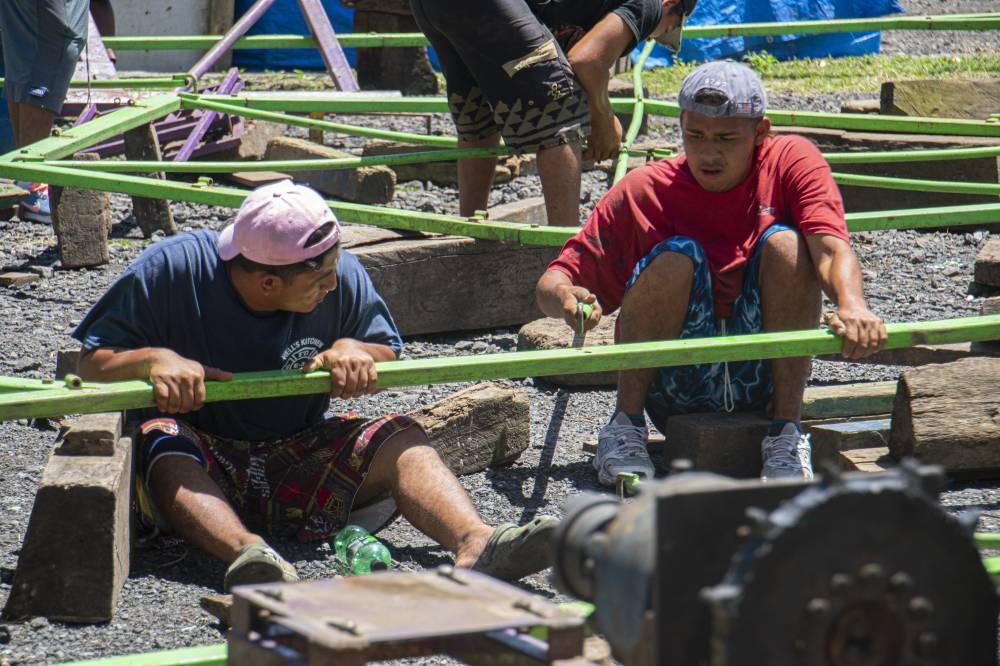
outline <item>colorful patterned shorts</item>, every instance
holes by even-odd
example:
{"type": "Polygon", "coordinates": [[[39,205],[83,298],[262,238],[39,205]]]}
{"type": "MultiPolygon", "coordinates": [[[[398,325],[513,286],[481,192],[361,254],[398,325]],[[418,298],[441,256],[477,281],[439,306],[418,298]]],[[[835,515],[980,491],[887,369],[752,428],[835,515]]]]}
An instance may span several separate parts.
{"type": "MultiPolygon", "coordinates": [[[[764,409],[773,391],[770,360],[750,360],[737,362],[701,364],[660,368],[647,394],[646,411],[655,426],[663,432],[668,417],[675,414],[764,409]]],[[[734,303],[729,320],[716,320],[709,265],[701,245],[688,237],[674,236],[658,244],[638,262],[626,287],[626,291],[655,257],[664,252],[674,252],[686,255],[694,264],[694,274],[685,322],[680,339],[756,333],[763,331],[758,272],[761,252],[765,242],[773,233],[793,228],[776,223],[767,229],[758,243],[747,265],[742,290],[734,303]]]]}
{"type": "Polygon", "coordinates": [[[468,0],[458,3],[448,0],[410,0],[414,18],[436,52],[446,81],[448,102],[459,137],[467,141],[482,138],[500,132],[508,149],[515,153],[532,152],[580,140],[590,134],[590,116],[587,96],[578,82],[563,51],[551,33],[532,12],[523,0],[468,0]]]}
{"type": "Polygon", "coordinates": [[[372,420],[350,414],[332,418],[281,440],[254,442],[226,439],[196,430],[183,422],[169,418],[157,418],[142,423],[136,434],[137,467],[136,488],[140,515],[147,527],[167,527],[156,511],[146,481],[154,465],[165,456],[181,455],[194,459],[205,468],[251,531],[286,537],[293,535],[302,542],[326,539],[345,525],[355,497],[379,448],[393,435],[418,424],[408,416],[392,415],[372,420]]]}

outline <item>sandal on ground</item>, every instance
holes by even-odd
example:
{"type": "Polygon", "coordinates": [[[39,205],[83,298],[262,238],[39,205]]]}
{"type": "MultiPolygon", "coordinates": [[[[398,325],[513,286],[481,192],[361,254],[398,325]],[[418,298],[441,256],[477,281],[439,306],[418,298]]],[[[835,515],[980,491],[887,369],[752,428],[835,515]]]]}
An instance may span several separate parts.
{"type": "Polygon", "coordinates": [[[551,545],[552,538],[559,521],[552,517],[539,517],[520,527],[511,523],[500,524],[494,531],[472,569],[502,580],[512,581],[542,570],[552,564],[551,545]]]}
{"type": "Polygon", "coordinates": [[[299,580],[294,566],[287,562],[275,551],[265,543],[253,543],[245,546],[241,549],[236,559],[228,568],[224,580],[224,591],[228,593],[234,587],[239,585],[258,584],[277,582],[294,582],[299,580]]]}

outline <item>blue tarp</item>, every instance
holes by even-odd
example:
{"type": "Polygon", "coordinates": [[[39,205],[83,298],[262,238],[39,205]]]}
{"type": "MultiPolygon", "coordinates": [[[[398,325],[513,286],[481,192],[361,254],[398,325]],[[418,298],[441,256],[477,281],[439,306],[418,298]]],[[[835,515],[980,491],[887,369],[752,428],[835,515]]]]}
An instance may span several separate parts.
{"type": "MultiPolygon", "coordinates": [[[[233,64],[251,70],[276,69],[324,69],[324,65],[318,49],[274,49],[244,50],[233,50],[233,64]]],[[[277,0],[248,33],[252,35],[259,34],[289,34],[306,35],[310,34],[306,21],[296,0],[277,0]]],[[[323,0],[322,4],[336,33],[353,33],[353,10],[343,7],[338,0],[323,0]]],[[[254,4],[254,0],[235,0],[235,17],[241,16],[254,4]]],[[[354,49],[344,49],[351,65],[355,65],[355,56],[354,49]]]]}
{"type": "MultiPolygon", "coordinates": [[[[818,20],[875,17],[904,11],[898,0],[728,0],[700,0],[696,10],[689,21],[689,25],[707,25],[818,20]]],[[[723,58],[739,59],[748,52],[767,51],[779,59],[861,55],[879,52],[881,34],[876,31],[865,32],[804,35],[686,39],[679,57],[685,61],[701,61],[723,58]]],[[[234,64],[249,69],[323,69],[323,63],[317,50],[306,49],[273,50],[235,50],[233,58],[234,64]]],[[[310,34],[296,0],[277,0],[248,34],[310,34]]],[[[336,33],[353,32],[353,10],[343,7],[338,0],[322,0],[336,33]]],[[[671,53],[661,46],[656,46],[647,66],[669,66],[672,62],[671,53]]],[[[235,16],[241,16],[253,4],[253,0],[235,0],[235,16]]],[[[345,49],[350,62],[354,64],[354,49],[345,49]]],[[[638,55],[638,48],[633,54],[633,59],[638,55]]]]}
{"type": "MultiPolygon", "coordinates": [[[[795,58],[865,55],[878,52],[880,47],[880,31],[810,35],[786,35],[719,38],[684,39],[679,57],[686,63],[728,58],[738,60],[747,53],[766,51],[780,60],[795,58]]],[[[715,25],[769,22],[785,22],[875,17],[904,11],[898,0],[743,0],[736,2],[729,0],[700,0],[687,25],[715,25]]],[[[666,66],[672,64],[672,53],[658,44],[647,61],[647,67],[666,66]]],[[[638,48],[633,54],[633,60],[638,56],[638,48]]]]}

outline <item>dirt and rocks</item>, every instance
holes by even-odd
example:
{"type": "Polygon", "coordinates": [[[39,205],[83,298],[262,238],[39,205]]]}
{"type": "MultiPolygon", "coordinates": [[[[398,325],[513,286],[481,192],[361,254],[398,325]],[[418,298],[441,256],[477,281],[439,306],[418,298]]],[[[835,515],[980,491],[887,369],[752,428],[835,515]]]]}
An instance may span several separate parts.
{"type": "MultiPolygon", "coordinates": [[[[117,617],[104,625],[76,626],[40,619],[0,625],[0,664],[43,664],[222,642],[225,637],[215,619],[198,608],[199,597],[219,592],[224,566],[201,552],[169,539],[136,542],[117,617]]],[[[0,376],[40,377],[53,374],[56,350],[76,346],[69,334],[95,300],[147,244],[130,218],[128,197],[112,195],[116,223],[110,240],[111,263],[91,270],[64,270],[60,266],[51,227],[29,223],[0,222],[0,269],[34,271],[40,278],[34,283],[0,289],[0,376]]],[[[608,390],[560,390],[541,381],[508,382],[524,391],[531,400],[531,446],[515,464],[462,478],[463,484],[487,522],[525,521],[538,514],[560,515],[563,501],[577,492],[598,489],[584,441],[593,438],[613,407],[613,393],[608,390]],[[561,419],[551,418],[560,395],[567,406],[561,419]]],[[[863,267],[871,307],[890,323],[978,315],[981,299],[989,295],[971,282],[975,255],[989,235],[983,231],[931,232],[890,231],[854,235],[853,243],[863,267]]],[[[6,599],[41,472],[56,433],[25,422],[0,423],[0,605],[6,599]]],[[[420,337],[407,341],[404,358],[434,357],[515,350],[517,331],[512,328],[420,337]]],[[[896,32],[885,35],[885,53],[962,53],[995,50],[995,33],[896,32]]],[[[451,561],[449,554],[400,519],[381,534],[402,569],[420,569],[451,561]]],[[[365,413],[406,412],[446,396],[459,386],[429,385],[389,390],[372,398],[335,405],[365,413]]],[[[996,484],[954,484],[943,497],[948,507],[982,509],[981,529],[1000,530],[996,484]]],[[[394,206],[431,212],[457,212],[455,190],[414,181],[399,184],[394,206]]],[[[811,384],[823,384],[896,379],[901,367],[815,362],[811,384]]],[[[276,542],[277,548],[296,565],[304,579],[331,575],[329,546],[276,542]]],[[[172,204],[176,224],[182,231],[221,227],[232,214],[230,210],[176,202],[172,204]]],[[[995,11],[996,1],[908,0],[903,3],[910,14],[995,11]]],[[[869,96],[873,91],[854,91],[847,95],[786,95],[772,103],[779,108],[836,111],[845,96],[869,96]]],[[[519,178],[494,190],[491,205],[541,194],[537,178],[519,178]]],[[[606,174],[596,171],[584,175],[583,216],[606,189],[606,174]]],[[[523,581],[524,588],[561,601],[545,572],[523,581]]],[[[657,121],[651,130],[666,140],[677,140],[676,127],[657,121]]],[[[398,130],[423,119],[365,119],[398,130]]],[[[431,130],[451,132],[449,119],[436,116],[431,130]]],[[[354,146],[353,142],[330,139],[331,145],[354,146]]],[[[435,657],[419,663],[452,663],[435,657]]]]}

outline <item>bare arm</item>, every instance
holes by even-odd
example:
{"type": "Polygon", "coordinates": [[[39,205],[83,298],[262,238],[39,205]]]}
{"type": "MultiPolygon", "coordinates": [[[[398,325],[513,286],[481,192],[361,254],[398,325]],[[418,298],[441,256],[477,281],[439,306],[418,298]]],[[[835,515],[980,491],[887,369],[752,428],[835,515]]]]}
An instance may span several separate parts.
{"type": "Polygon", "coordinates": [[[594,328],[600,321],[602,314],[602,310],[594,294],[584,287],[574,285],[568,275],[559,270],[549,269],[541,276],[536,285],[536,301],[541,311],[548,317],[561,318],[572,328],[576,329],[576,314],[577,304],[581,302],[593,305],[593,311],[584,324],[586,331],[594,328]]]}
{"type": "Polygon", "coordinates": [[[205,380],[228,381],[233,374],[185,358],[166,348],[142,348],[133,350],[109,347],[85,350],[79,361],[79,374],[85,379],[100,381],[116,381],[132,379],[148,380],[153,383],[156,406],[163,413],[184,413],[198,410],[203,406],[205,397],[205,380]]]}
{"type": "Polygon", "coordinates": [[[386,345],[364,342],[349,338],[343,338],[338,340],[328,349],[316,355],[303,367],[303,371],[307,372],[323,368],[329,370],[331,375],[331,398],[351,398],[378,392],[375,362],[395,360],[396,355],[392,348],[386,345]]]}
{"type": "Polygon", "coordinates": [[[805,238],[823,290],[837,304],[837,312],[829,322],[831,330],[844,339],[843,356],[850,358],[863,358],[873,354],[883,347],[887,336],[883,321],[869,309],[863,295],[863,286],[861,272],[857,259],[847,242],[834,236],[819,234],[805,238]]]}
{"type": "Polygon", "coordinates": [[[588,159],[602,160],[615,157],[621,141],[622,129],[611,108],[608,89],[611,68],[620,55],[634,39],[634,35],[622,19],[615,14],[611,13],[604,17],[579,40],[570,50],[567,57],[576,77],[580,82],[588,97],[591,116],[591,134],[584,157],[588,159]]]}

